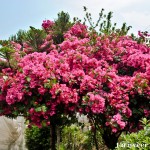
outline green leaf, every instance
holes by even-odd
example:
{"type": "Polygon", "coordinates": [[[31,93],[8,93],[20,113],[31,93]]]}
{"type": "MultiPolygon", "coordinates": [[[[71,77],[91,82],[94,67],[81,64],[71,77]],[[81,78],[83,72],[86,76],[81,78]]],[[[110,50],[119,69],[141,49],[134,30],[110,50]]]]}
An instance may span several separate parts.
{"type": "Polygon", "coordinates": [[[46,127],[47,125],[45,121],[42,121],[42,127],[46,127]]]}
{"type": "Polygon", "coordinates": [[[34,109],[36,110],[34,111],[38,112],[42,111],[42,107],[38,107],[34,109]]]}
{"type": "Polygon", "coordinates": [[[0,47],[0,52],[5,53],[11,53],[15,52],[15,50],[11,48],[7,47],[2,47],[1,49],[0,47]]]}
{"type": "Polygon", "coordinates": [[[42,107],[42,111],[45,112],[47,111],[47,108],[44,104],[42,107]]]}
{"type": "Polygon", "coordinates": [[[88,99],[89,99],[87,95],[85,96],[83,96],[82,100],[84,101],[88,101],[88,99]]]}
{"type": "Polygon", "coordinates": [[[16,111],[12,112],[13,115],[18,116],[18,112],[16,111]]]}
{"type": "Polygon", "coordinates": [[[29,83],[31,80],[31,78],[30,77],[26,77],[26,79],[29,83]]]}
{"type": "Polygon", "coordinates": [[[144,88],[148,87],[147,82],[144,82],[143,84],[143,88],[144,88]]]}
{"type": "Polygon", "coordinates": [[[50,79],[52,80],[48,80],[46,81],[48,82],[44,83],[44,87],[47,88],[52,88],[53,84],[56,84],[57,82],[57,80],[55,79],[50,79]]]}

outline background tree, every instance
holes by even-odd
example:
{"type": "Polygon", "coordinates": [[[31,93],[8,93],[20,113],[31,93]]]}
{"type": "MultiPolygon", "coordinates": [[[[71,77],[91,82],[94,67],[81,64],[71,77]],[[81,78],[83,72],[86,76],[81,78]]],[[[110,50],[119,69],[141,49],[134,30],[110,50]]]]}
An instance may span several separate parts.
{"type": "Polygon", "coordinates": [[[54,36],[53,34],[53,39],[55,44],[59,44],[63,42],[64,40],[64,36],[63,36],[65,32],[67,32],[69,28],[74,24],[72,23],[71,23],[69,14],[62,11],[59,13],[58,12],[58,17],[54,22],[55,24],[53,28],[54,33],[53,31],[54,36]]]}
{"type": "Polygon", "coordinates": [[[85,15],[84,19],[84,23],[86,23],[88,21],[91,30],[98,30],[99,32],[99,34],[103,34],[107,35],[114,34],[114,33],[119,35],[119,36],[123,35],[127,35],[128,31],[130,30],[131,26],[127,26],[126,23],[123,23],[121,28],[119,28],[117,27],[117,23],[113,23],[112,20],[113,16],[113,12],[111,12],[111,11],[106,14],[104,13],[104,9],[101,9],[101,12],[99,13],[99,17],[96,22],[93,22],[91,13],[89,13],[87,8],[84,6],[85,15]]]}

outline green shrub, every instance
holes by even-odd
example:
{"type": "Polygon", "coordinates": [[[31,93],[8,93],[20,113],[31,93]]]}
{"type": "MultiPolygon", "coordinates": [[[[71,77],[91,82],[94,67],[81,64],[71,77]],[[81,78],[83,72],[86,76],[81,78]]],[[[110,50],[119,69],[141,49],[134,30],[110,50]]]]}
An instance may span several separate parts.
{"type": "Polygon", "coordinates": [[[33,126],[31,128],[27,128],[25,134],[26,144],[26,148],[27,146],[28,150],[49,150],[50,146],[50,129],[47,127],[37,128],[39,127],[33,126]]]}
{"type": "MultiPolygon", "coordinates": [[[[89,125],[82,129],[81,126],[73,124],[71,126],[67,126],[63,128],[62,133],[62,141],[58,149],[59,150],[96,150],[95,147],[95,143],[93,139],[93,132],[84,128],[86,128],[90,127],[89,126],[89,125]]],[[[100,132],[97,131],[97,135],[96,135],[99,148],[99,150],[105,150],[107,149],[105,145],[103,144],[102,139],[100,132]]]]}
{"type": "MultiPolygon", "coordinates": [[[[61,140],[59,144],[58,146],[57,144],[57,150],[95,150],[95,143],[93,139],[93,132],[84,128],[82,130],[81,126],[74,124],[73,124],[69,126],[65,126],[62,130],[61,128],[61,140]]],[[[31,128],[27,128],[25,134],[26,142],[26,146],[28,149],[29,150],[49,150],[50,146],[50,129],[47,127],[37,128],[39,127],[33,126],[31,128]]],[[[97,136],[96,134],[98,144],[99,146],[99,150],[107,150],[106,146],[103,144],[102,139],[100,132],[97,131],[97,136]]],[[[87,126],[86,126],[87,128],[89,127],[87,126]]]]}
{"type": "Polygon", "coordinates": [[[144,126],[144,129],[139,131],[140,132],[128,134],[122,134],[120,138],[120,143],[117,144],[117,146],[116,150],[150,150],[150,125],[149,121],[145,120],[147,119],[145,118],[141,121],[144,126]]]}
{"type": "Polygon", "coordinates": [[[85,134],[87,133],[81,132],[81,131],[80,127],[76,125],[72,124],[74,125],[64,127],[63,131],[62,132],[62,141],[59,147],[59,149],[63,150],[67,150],[69,149],[71,150],[80,149],[82,148],[83,150],[83,144],[84,146],[86,142],[88,138],[89,137],[85,134]]]}

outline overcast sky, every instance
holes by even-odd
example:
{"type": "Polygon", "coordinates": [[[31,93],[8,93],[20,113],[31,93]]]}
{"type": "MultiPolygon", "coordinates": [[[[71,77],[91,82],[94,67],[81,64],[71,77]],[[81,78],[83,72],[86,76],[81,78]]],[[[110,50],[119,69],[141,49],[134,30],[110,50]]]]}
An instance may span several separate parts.
{"type": "Polygon", "coordinates": [[[46,19],[55,20],[57,17],[58,12],[62,11],[67,12],[70,14],[71,18],[76,17],[83,18],[84,15],[83,6],[86,6],[91,13],[94,20],[96,20],[101,9],[104,8],[106,12],[113,11],[113,21],[117,23],[119,27],[123,22],[126,22],[127,24],[132,26],[131,32],[135,33],[139,30],[149,30],[150,33],[150,0],[0,0],[1,3],[0,8],[0,39],[6,39],[10,36],[16,33],[19,29],[28,30],[29,26],[33,26],[37,28],[41,28],[42,21],[46,19]]]}

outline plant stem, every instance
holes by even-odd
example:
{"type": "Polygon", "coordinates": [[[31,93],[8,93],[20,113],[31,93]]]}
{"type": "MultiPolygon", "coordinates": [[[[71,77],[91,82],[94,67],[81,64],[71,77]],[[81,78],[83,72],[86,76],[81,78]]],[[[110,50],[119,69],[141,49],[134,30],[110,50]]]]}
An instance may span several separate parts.
{"type": "Polygon", "coordinates": [[[93,136],[96,148],[96,150],[99,150],[98,145],[97,137],[96,136],[96,131],[97,133],[96,128],[96,123],[94,123],[94,135],[93,136]]]}
{"type": "Polygon", "coordinates": [[[56,125],[55,124],[51,124],[50,127],[50,150],[56,150],[56,141],[57,137],[56,132],[56,125]]]}

